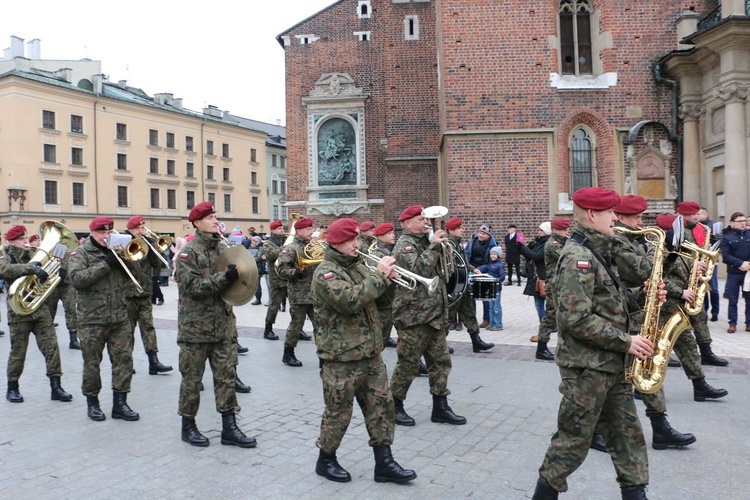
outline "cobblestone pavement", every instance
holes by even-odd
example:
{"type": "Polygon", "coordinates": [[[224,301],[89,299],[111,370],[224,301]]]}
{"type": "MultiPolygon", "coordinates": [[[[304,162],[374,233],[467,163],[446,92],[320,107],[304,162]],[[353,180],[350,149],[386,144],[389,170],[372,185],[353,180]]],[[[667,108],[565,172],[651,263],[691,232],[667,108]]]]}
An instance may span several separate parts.
{"type": "MultiPolygon", "coordinates": [[[[80,388],[82,364],[79,351],[69,350],[62,309],[58,310],[58,331],[64,375],[61,383],[75,398],[70,404],[50,401],[43,358],[36,346],[30,346],[20,388],[25,400],[23,405],[0,401],[0,498],[74,499],[127,498],[379,498],[530,498],[557,415],[559,374],[554,363],[534,360],[534,344],[528,342],[538,323],[532,301],[522,295],[520,287],[503,287],[504,332],[482,332],[482,338],[497,345],[489,354],[474,354],[466,331],[450,333],[449,341],[455,349],[449,401],[456,412],[467,417],[468,425],[455,427],[430,422],[431,401],[426,378],[415,379],[405,407],[418,423],[414,428],[398,427],[392,452],[400,464],[417,472],[419,478],[407,485],[379,484],[372,480],[374,463],[361,414],[358,409],[338,454],[341,463],[353,476],[351,484],[329,483],[314,473],[317,450],[314,443],[319,430],[322,396],[313,343],[301,342],[296,352],[305,366],[295,369],[281,364],[282,344],[261,338],[266,307],[248,305],[236,309],[242,344],[251,350],[240,358],[239,375],[254,390],[238,396],[243,409],[238,418],[241,428],[260,442],[255,450],[223,446],[219,442],[221,419],[213,403],[210,369],[207,373],[198,426],[212,441],[208,448],[194,448],[180,441],[180,418],[176,412],[180,376],[177,371],[150,377],[141,340],[136,341],[135,363],[137,370],[128,402],[142,416],[139,422],[89,421],[80,388]]],[[[727,334],[725,310],[717,323],[711,323],[715,352],[730,359],[728,368],[704,367],[710,384],[728,389],[729,396],[719,401],[699,403],[692,400],[692,388],[681,369],[671,369],[666,382],[670,421],[679,431],[695,433],[698,442],[682,450],[650,451],[650,499],[744,498],[750,467],[750,443],[747,410],[750,406],[747,375],[750,364],[750,333],[727,334]]],[[[569,480],[570,491],[563,499],[619,499],[613,468],[607,455],[592,451],[581,468],[569,480]]],[[[166,305],[154,307],[162,362],[177,366],[175,285],[164,288],[166,305]]],[[[6,366],[10,339],[0,336],[0,364],[6,366]]],[[[281,312],[275,330],[282,337],[290,316],[281,312]]],[[[109,387],[110,365],[106,358],[101,369],[104,386],[109,387]]],[[[111,408],[111,392],[102,391],[100,399],[107,414],[111,408]]],[[[384,355],[389,370],[395,366],[395,351],[389,348],[384,355]]],[[[651,428],[638,403],[647,439],[651,439],[651,428]]]]}

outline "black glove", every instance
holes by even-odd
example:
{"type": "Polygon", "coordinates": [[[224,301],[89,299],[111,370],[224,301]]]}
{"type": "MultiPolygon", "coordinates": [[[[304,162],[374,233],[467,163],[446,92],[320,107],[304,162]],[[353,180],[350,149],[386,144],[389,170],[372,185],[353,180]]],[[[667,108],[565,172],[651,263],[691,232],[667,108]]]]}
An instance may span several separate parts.
{"type": "Polygon", "coordinates": [[[117,257],[114,252],[111,251],[107,253],[105,257],[105,261],[110,268],[115,269],[119,264],[117,257]]]}
{"type": "Polygon", "coordinates": [[[231,282],[235,282],[239,280],[239,273],[235,264],[230,264],[226,267],[228,267],[227,271],[225,273],[226,278],[231,282]]]}
{"type": "Polygon", "coordinates": [[[68,273],[66,269],[64,268],[60,268],[58,272],[59,276],[61,279],[65,279],[68,273]]]}
{"type": "Polygon", "coordinates": [[[44,283],[48,278],[49,277],[46,271],[40,267],[38,267],[34,269],[34,273],[37,277],[41,283],[44,283]]]}
{"type": "Polygon", "coordinates": [[[304,272],[298,269],[296,269],[295,272],[294,277],[299,280],[304,278],[305,276],[304,272]]]}
{"type": "Polygon", "coordinates": [[[35,266],[40,267],[41,265],[41,263],[37,261],[30,261],[29,264],[35,266]]]}

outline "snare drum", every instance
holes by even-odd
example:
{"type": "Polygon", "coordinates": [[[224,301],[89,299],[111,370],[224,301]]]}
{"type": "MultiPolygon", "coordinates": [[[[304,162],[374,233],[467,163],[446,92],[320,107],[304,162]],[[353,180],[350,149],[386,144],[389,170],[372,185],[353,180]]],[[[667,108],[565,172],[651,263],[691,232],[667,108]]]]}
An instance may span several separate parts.
{"type": "Polygon", "coordinates": [[[471,295],[473,299],[481,301],[492,301],[496,299],[499,288],[499,283],[497,279],[490,275],[486,274],[470,274],[469,278],[471,286],[471,295]]]}

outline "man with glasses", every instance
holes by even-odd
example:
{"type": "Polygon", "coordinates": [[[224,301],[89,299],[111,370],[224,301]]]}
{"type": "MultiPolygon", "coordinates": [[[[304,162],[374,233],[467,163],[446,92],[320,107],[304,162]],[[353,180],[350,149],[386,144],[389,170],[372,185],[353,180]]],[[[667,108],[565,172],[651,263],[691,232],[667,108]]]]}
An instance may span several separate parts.
{"type": "MultiPolygon", "coordinates": [[[[730,229],[723,237],[721,243],[722,258],[727,267],[726,289],[729,301],[728,312],[728,319],[729,325],[727,333],[735,333],[738,316],[738,304],[739,296],[747,272],[750,268],[750,235],[746,229],[747,219],[742,212],[734,212],[730,219],[730,229]]],[[[745,331],[750,332],[750,293],[743,290],[742,294],[745,301],[745,331]]]]}

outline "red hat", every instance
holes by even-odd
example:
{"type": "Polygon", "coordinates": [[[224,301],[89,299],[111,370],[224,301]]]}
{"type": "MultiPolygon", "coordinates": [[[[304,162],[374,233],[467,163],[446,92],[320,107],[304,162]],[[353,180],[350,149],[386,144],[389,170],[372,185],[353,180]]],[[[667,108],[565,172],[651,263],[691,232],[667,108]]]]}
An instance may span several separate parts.
{"type": "Polygon", "coordinates": [[[114,222],[112,218],[104,216],[99,216],[92,220],[88,227],[91,231],[108,230],[112,230],[114,227],[114,222]]]}
{"type": "Polygon", "coordinates": [[[335,220],[329,227],[326,236],[326,241],[330,244],[340,244],[358,236],[359,234],[358,224],[354,219],[348,218],[343,218],[335,220]]]}
{"type": "Polygon", "coordinates": [[[30,235],[29,242],[33,242],[39,240],[40,238],[41,237],[37,234],[30,235]]]}
{"type": "Polygon", "coordinates": [[[556,230],[565,230],[569,228],[572,224],[570,220],[563,218],[557,218],[551,221],[551,229],[556,230]]]}
{"type": "Polygon", "coordinates": [[[622,197],[619,204],[615,208],[615,213],[626,215],[636,215],[644,212],[647,208],[647,202],[645,198],[637,195],[627,195],[622,197]]]}
{"type": "Polygon", "coordinates": [[[270,229],[272,230],[283,226],[283,224],[281,220],[275,220],[270,223],[270,229]]]}
{"type": "Polygon", "coordinates": [[[620,197],[614,190],[607,190],[600,187],[580,188],[573,195],[573,202],[579,207],[588,210],[602,211],[610,209],[616,206],[620,201],[620,197]]]}
{"type": "Polygon", "coordinates": [[[27,228],[23,225],[17,225],[12,227],[6,232],[5,237],[7,241],[12,241],[17,239],[23,236],[27,232],[27,228]]]}
{"type": "Polygon", "coordinates": [[[445,229],[448,230],[454,230],[460,228],[462,225],[462,219],[460,218],[454,218],[447,220],[445,223],[445,229]]]}
{"type": "Polygon", "coordinates": [[[413,205],[404,209],[399,217],[398,222],[402,222],[408,219],[421,215],[423,210],[423,206],[419,205],[413,205]]]}
{"type": "Polygon", "coordinates": [[[213,203],[209,201],[205,201],[194,206],[190,212],[188,218],[189,222],[192,222],[203,219],[205,217],[216,212],[213,203]]]}
{"type": "Polygon", "coordinates": [[[382,236],[386,234],[391,231],[393,231],[394,227],[392,223],[384,223],[377,226],[374,231],[375,236],[382,236]]]}
{"type": "Polygon", "coordinates": [[[127,229],[133,229],[145,223],[145,219],[141,216],[137,215],[130,218],[127,223],[127,229]]]}
{"type": "Polygon", "coordinates": [[[672,229],[672,225],[677,217],[675,214],[663,214],[656,217],[656,222],[659,227],[664,230],[668,231],[672,229]]]}
{"type": "Polygon", "coordinates": [[[306,219],[301,219],[296,221],[294,224],[294,228],[297,229],[301,229],[308,228],[313,226],[313,219],[309,218],[304,218],[306,219]]]}
{"type": "Polygon", "coordinates": [[[690,215],[694,215],[700,210],[700,206],[698,203],[691,201],[683,201],[676,206],[676,211],[680,214],[688,216],[690,215]]]}
{"type": "Polygon", "coordinates": [[[374,222],[370,221],[363,221],[359,226],[359,230],[362,232],[368,231],[375,228],[375,226],[374,222]]]}

